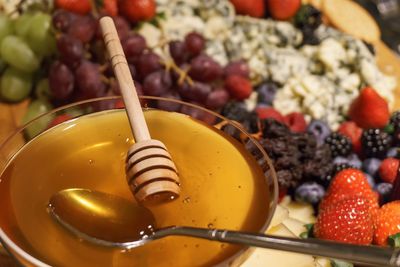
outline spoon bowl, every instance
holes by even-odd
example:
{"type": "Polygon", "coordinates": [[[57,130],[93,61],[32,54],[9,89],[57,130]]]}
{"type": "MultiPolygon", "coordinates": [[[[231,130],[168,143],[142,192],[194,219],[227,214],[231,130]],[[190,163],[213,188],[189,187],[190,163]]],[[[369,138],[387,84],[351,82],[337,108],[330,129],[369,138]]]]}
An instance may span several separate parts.
{"type": "Polygon", "coordinates": [[[302,239],[268,236],[268,235],[216,229],[199,228],[183,226],[172,226],[158,230],[154,227],[156,223],[152,214],[148,209],[120,197],[96,191],[81,189],[67,189],[54,194],[51,198],[49,204],[49,212],[58,222],[80,238],[98,245],[130,249],[144,245],[154,240],[170,236],[188,236],[223,242],[303,253],[317,256],[337,258],[369,266],[400,266],[399,250],[369,246],[361,246],[314,239],[302,239]]]}

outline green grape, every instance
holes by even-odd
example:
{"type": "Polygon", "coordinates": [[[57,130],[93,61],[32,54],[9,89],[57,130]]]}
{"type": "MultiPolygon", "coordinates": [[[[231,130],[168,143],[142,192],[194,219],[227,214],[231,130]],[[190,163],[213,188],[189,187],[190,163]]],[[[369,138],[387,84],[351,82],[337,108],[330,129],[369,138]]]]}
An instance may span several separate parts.
{"type": "Polygon", "coordinates": [[[4,14],[0,13],[0,43],[2,39],[8,35],[9,35],[13,33],[13,24],[10,18],[8,17],[4,14]]]}
{"type": "Polygon", "coordinates": [[[3,39],[0,46],[0,53],[3,60],[12,66],[26,72],[32,72],[38,69],[40,63],[38,58],[27,44],[20,37],[9,35],[3,39]]]}
{"type": "Polygon", "coordinates": [[[8,67],[3,74],[1,78],[1,83],[0,92],[3,99],[7,101],[13,102],[17,102],[22,100],[26,98],[30,93],[32,85],[32,75],[28,73],[23,72],[17,69],[12,67],[8,67]]]}
{"type": "Polygon", "coordinates": [[[47,78],[43,78],[45,79],[41,79],[36,85],[35,90],[35,96],[39,99],[45,99],[43,100],[49,99],[50,95],[50,93],[49,82],[47,78]]]}
{"type": "Polygon", "coordinates": [[[51,16],[45,13],[37,13],[32,17],[26,40],[33,51],[40,55],[48,55],[54,52],[55,45],[55,41],[54,36],[50,33],[51,23],[51,16]]]}
{"type": "Polygon", "coordinates": [[[15,29],[16,35],[22,38],[26,38],[28,36],[28,32],[31,25],[31,20],[32,22],[33,15],[29,13],[24,13],[24,14],[18,17],[15,21],[15,29]]]}
{"type": "MultiPolygon", "coordinates": [[[[24,124],[49,111],[53,108],[48,102],[38,99],[30,103],[30,104],[22,120],[24,124]]],[[[26,137],[29,139],[32,139],[46,129],[51,121],[54,117],[54,115],[48,115],[36,120],[28,125],[24,132],[26,137]]]]}

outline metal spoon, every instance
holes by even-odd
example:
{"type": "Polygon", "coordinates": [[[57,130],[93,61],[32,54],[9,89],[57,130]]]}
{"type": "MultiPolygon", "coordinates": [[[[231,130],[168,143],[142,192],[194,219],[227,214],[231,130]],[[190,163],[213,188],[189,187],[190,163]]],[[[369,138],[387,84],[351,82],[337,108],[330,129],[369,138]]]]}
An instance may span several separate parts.
{"type": "Polygon", "coordinates": [[[49,201],[49,212],[58,222],[80,238],[99,245],[129,249],[144,245],[154,240],[173,235],[178,236],[188,236],[223,242],[288,251],[318,256],[340,259],[368,266],[400,266],[400,250],[371,246],[360,246],[314,239],[300,239],[224,230],[179,226],[175,226],[159,229],[155,229],[155,219],[152,213],[147,208],[135,204],[123,198],[105,193],[83,189],[67,189],[54,194],[49,201]]]}

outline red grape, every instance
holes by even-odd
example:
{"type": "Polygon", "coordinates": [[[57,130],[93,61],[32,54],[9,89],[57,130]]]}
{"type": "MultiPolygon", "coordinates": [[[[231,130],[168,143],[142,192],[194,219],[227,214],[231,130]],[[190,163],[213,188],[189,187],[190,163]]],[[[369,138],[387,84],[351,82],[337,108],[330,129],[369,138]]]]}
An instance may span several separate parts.
{"type": "Polygon", "coordinates": [[[134,82],[137,94],[140,96],[144,94],[143,92],[143,88],[142,86],[139,82],[135,81],[134,82]]]}
{"type": "Polygon", "coordinates": [[[173,41],[169,43],[169,51],[171,56],[177,65],[179,65],[187,61],[189,56],[184,43],[181,41],[173,41]]]}
{"type": "Polygon", "coordinates": [[[205,105],[208,108],[213,109],[217,109],[223,107],[229,100],[229,94],[225,89],[221,88],[220,88],[212,91],[208,96],[206,100],[205,105]]]}
{"type": "MultiPolygon", "coordinates": [[[[162,100],[158,100],[160,101],[157,101],[157,107],[162,110],[169,111],[173,111],[175,112],[180,110],[181,106],[181,104],[176,102],[162,100]]],[[[162,95],[162,97],[172,99],[181,100],[180,95],[175,92],[169,92],[167,93],[162,95]]]]}
{"type": "Polygon", "coordinates": [[[129,69],[133,80],[135,80],[137,77],[137,72],[136,67],[132,64],[128,64],[129,69]]]}
{"type": "Polygon", "coordinates": [[[203,50],[205,46],[205,42],[204,38],[201,34],[194,32],[187,34],[185,38],[185,46],[192,56],[196,56],[200,54],[203,50]]]}
{"type": "Polygon", "coordinates": [[[161,60],[161,58],[156,54],[152,52],[146,52],[148,53],[144,53],[139,57],[139,61],[137,65],[138,71],[142,78],[144,78],[151,73],[152,73],[161,69],[162,69],[161,60]]]}
{"type": "Polygon", "coordinates": [[[105,86],[101,79],[101,75],[99,71],[99,67],[97,64],[84,60],[76,70],[75,75],[79,92],[79,98],[85,99],[103,96],[105,95],[105,86]]]}
{"type": "Polygon", "coordinates": [[[92,40],[96,32],[98,24],[96,20],[93,17],[89,16],[78,16],[71,24],[68,30],[68,34],[78,39],[84,43],[87,43],[92,40]]]}
{"type": "Polygon", "coordinates": [[[226,77],[232,75],[237,75],[241,76],[245,78],[249,78],[250,72],[249,66],[247,64],[244,60],[237,60],[239,61],[235,61],[231,62],[225,66],[224,71],[225,78],[226,77]]]}
{"type": "MultiPolygon", "coordinates": [[[[110,83],[110,88],[114,95],[121,95],[121,93],[118,82],[116,80],[112,79],[110,83]]],[[[138,96],[143,95],[143,92],[142,85],[136,81],[134,81],[135,86],[137,94],[138,96]]]]}
{"type": "Polygon", "coordinates": [[[59,9],[54,12],[52,19],[53,24],[55,28],[64,32],[66,32],[70,26],[72,22],[76,19],[76,15],[63,9],[59,9]]]}
{"type": "Polygon", "coordinates": [[[143,91],[146,95],[157,96],[161,96],[161,95],[166,93],[170,88],[172,84],[172,80],[171,79],[170,74],[163,70],[161,70],[152,73],[145,78],[144,81],[143,87],[143,91]]]}
{"type": "Polygon", "coordinates": [[[129,22],[122,17],[118,16],[114,17],[113,18],[114,22],[118,33],[118,35],[121,41],[123,41],[129,36],[130,28],[129,22]]]}
{"type": "Polygon", "coordinates": [[[82,42],[72,36],[66,34],[62,34],[57,40],[57,47],[60,54],[60,57],[61,61],[68,65],[69,67],[73,68],[77,66],[80,62],[82,59],[84,55],[84,50],[82,42]]]}
{"type": "Polygon", "coordinates": [[[137,34],[133,34],[128,37],[122,42],[123,49],[128,62],[131,63],[136,63],[139,57],[142,53],[146,47],[146,41],[141,35],[137,34]]]}
{"type": "Polygon", "coordinates": [[[210,85],[208,84],[203,83],[199,82],[194,82],[193,86],[188,84],[186,82],[182,84],[182,85],[178,87],[178,91],[180,95],[184,98],[188,100],[197,101],[201,103],[204,103],[211,92],[212,90],[210,85]]]}
{"type": "Polygon", "coordinates": [[[189,74],[193,79],[204,82],[210,82],[215,80],[221,77],[222,75],[222,69],[220,65],[210,57],[207,55],[202,54],[198,56],[191,60],[191,67],[189,73],[189,74]]]}
{"type": "Polygon", "coordinates": [[[73,74],[68,67],[59,61],[55,61],[50,67],[49,74],[49,83],[50,91],[53,97],[58,100],[64,100],[68,98],[72,94],[74,87],[74,78],[73,74]]]}
{"type": "MultiPolygon", "coordinates": [[[[191,117],[199,120],[211,125],[216,121],[216,117],[213,115],[212,114],[200,109],[184,105],[183,107],[182,105],[181,112],[184,114],[191,116],[191,117]]],[[[198,103],[194,103],[192,104],[197,104],[198,106],[198,103]]]]}

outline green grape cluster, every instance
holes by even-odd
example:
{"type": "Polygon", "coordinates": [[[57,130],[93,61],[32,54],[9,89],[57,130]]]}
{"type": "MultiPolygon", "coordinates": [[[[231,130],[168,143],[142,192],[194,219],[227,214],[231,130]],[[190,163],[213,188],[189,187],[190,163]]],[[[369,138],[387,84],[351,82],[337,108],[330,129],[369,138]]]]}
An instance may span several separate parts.
{"type": "MultiPolygon", "coordinates": [[[[45,58],[50,56],[56,52],[56,42],[52,27],[51,15],[41,12],[35,12],[33,13],[26,13],[14,19],[11,18],[5,14],[0,13],[0,96],[2,101],[11,102],[18,102],[27,98],[39,83],[42,64],[45,58]]],[[[45,95],[42,88],[42,92],[38,95],[45,95]]],[[[39,86],[43,88],[43,81],[39,86]]]]}
{"type": "MultiPolygon", "coordinates": [[[[5,14],[0,13],[0,97],[1,101],[14,103],[19,102],[31,96],[35,99],[31,102],[23,119],[22,123],[26,123],[38,116],[51,110],[52,106],[49,102],[49,82],[47,78],[47,71],[45,65],[46,58],[50,57],[56,53],[56,41],[54,31],[52,28],[52,15],[40,11],[34,12],[25,13],[16,18],[11,18],[5,14]]],[[[45,129],[49,123],[48,119],[39,119],[28,126],[25,132],[27,138],[30,139],[45,129]]]]}

